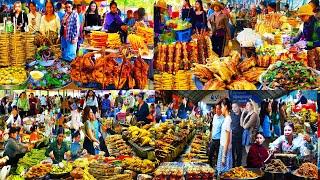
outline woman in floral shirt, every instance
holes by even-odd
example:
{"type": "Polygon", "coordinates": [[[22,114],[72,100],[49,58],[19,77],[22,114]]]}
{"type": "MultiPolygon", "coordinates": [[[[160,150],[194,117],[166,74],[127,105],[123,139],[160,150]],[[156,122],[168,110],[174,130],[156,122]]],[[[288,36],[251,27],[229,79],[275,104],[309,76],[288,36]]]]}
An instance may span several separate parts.
{"type": "Polygon", "coordinates": [[[282,135],[278,138],[272,143],[271,142],[269,146],[271,153],[275,152],[284,153],[294,153],[299,155],[300,156],[306,156],[310,155],[310,153],[314,148],[311,141],[311,137],[308,135],[303,136],[294,134],[294,125],[291,123],[286,123],[284,127],[284,135],[282,135]]]}

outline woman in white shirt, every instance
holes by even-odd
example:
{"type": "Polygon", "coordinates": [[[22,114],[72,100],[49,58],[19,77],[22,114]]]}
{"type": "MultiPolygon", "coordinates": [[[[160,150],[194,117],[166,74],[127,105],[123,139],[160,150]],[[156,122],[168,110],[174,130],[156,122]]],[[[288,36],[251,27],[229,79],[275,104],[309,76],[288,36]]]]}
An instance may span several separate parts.
{"type": "Polygon", "coordinates": [[[231,109],[231,104],[230,99],[226,98],[221,101],[221,107],[222,113],[225,118],[221,128],[221,132],[220,145],[218,158],[217,163],[217,168],[216,168],[219,175],[230,170],[231,169],[233,165],[232,152],[232,142],[231,136],[232,132],[231,127],[231,119],[230,112],[232,108],[231,109]]]}
{"type": "Polygon", "coordinates": [[[30,32],[35,32],[39,31],[40,27],[41,15],[40,13],[35,10],[37,10],[36,8],[36,4],[34,2],[30,2],[29,5],[30,13],[27,15],[28,19],[28,27],[30,32]]]}
{"type": "Polygon", "coordinates": [[[16,106],[15,105],[12,109],[11,113],[9,117],[6,122],[6,123],[8,127],[9,128],[13,126],[15,127],[20,126],[22,126],[22,120],[19,114],[16,106]]]}
{"type": "Polygon", "coordinates": [[[45,16],[44,14],[41,18],[40,27],[40,32],[44,35],[46,35],[51,31],[55,33],[57,33],[57,35],[59,35],[61,26],[59,17],[54,13],[54,6],[52,1],[47,1],[45,5],[45,16]]]}

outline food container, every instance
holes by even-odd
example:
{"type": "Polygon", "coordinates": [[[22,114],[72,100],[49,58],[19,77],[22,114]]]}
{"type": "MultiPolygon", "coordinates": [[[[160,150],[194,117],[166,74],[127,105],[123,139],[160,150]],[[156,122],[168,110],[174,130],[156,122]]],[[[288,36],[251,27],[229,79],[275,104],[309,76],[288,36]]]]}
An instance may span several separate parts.
{"type": "Polygon", "coordinates": [[[31,78],[36,81],[40,81],[44,76],[44,73],[43,73],[40,71],[31,71],[30,74],[31,78]]]}

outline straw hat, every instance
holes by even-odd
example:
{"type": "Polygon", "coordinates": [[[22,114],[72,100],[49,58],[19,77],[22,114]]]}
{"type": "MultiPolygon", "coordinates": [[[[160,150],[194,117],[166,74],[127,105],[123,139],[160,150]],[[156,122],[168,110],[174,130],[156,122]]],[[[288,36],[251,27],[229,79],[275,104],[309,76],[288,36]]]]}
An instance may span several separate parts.
{"type": "Polygon", "coordinates": [[[314,15],[313,9],[311,5],[307,4],[302,6],[298,9],[297,13],[299,17],[300,16],[305,15],[310,16],[314,15]]]}
{"type": "Polygon", "coordinates": [[[212,10],[214,7],[215,6],[217,6],[221,9],[225,8],[224,7],[219,1],[215,1],[211,6],[212,10]]]}
{"type": "Polygon", "coordinates": [[[158,0],[158,1],[155,6],[158,7],[165,9],[167,9],[167,2],[166,4],[165,0],[158,0]]]}

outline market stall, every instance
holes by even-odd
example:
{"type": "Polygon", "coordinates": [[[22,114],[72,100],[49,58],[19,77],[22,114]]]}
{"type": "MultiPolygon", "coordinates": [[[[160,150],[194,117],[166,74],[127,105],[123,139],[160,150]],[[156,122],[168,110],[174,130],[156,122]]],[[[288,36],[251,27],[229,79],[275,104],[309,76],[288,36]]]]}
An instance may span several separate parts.
{"type": "MultiPolygon", "coordinates": [[[[220,42],[213,41],[211,30],[205,29],[196,31],[193,26],[198,22],[189,23],[187,20],[180,19],[188,6],[174,4],[174,10],[180,9],[177,16],[167,7],[171,7],[171,2],[163,1],[159,1],[154,7],[161,8],[160,15],[155,16],[155,21],[160,21],[159,32],[156,32],[157,45],[155,49],[155,89],[162,90],[245,90],[251,90],[262,89],[267,90],[282,89],[286,90],[303,89],[318,89],[319,85],[319,68],[317,64],[319,55],[319,48],[310,46],[305,40],[293,41],[297,37],[299,29],[303,23],[296,14],[303,13],[298,11],[287,18],[284,12],[264,14],[257,15],[257,22],[253,28],[244,28],[244,30],[238,33],[234,39],[230,41],[225,41],[222,56],[220,57],[213,51],[220,42]],[[169,3],[164,5],[163,2],[169,3]]],[[[224,10],[229,13],[227,7],[224,10]]],[[[212,22],[208,20],[208,24],[212,22]]]]}

